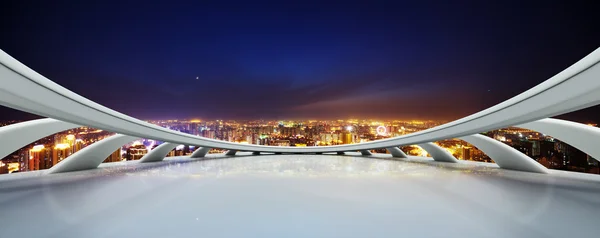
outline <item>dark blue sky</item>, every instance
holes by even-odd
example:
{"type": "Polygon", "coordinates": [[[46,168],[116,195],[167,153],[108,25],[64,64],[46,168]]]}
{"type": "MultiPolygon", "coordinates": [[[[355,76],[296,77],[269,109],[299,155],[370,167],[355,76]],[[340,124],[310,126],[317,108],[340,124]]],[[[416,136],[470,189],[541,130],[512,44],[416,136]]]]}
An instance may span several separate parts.
{"type": "MultiPolygon", "coordinates": [[[[145,119],[187,118],[198,117],[208,119],[242,119],[342,118],[355,117],[388,118],[457,119],[505,100],[549,78],[600,46],[597,6],[553,1],[532,2],[448,1],[381,2],[321,1],[310,3],[306,1],[237,2],[229,1],[206,3],[169,1],[165,3],[114,1],[52,1],[26,2],[5,3],[0,11],[0,48],[38,72],[71,90],[104,105],[127,114],[145,119]]],[[[571,115],[575,121],[596,120],[599,111],[595,108],[571,115]]],[[[2,108],[0,119],[23,118],[23,114],[2,108]]]]}

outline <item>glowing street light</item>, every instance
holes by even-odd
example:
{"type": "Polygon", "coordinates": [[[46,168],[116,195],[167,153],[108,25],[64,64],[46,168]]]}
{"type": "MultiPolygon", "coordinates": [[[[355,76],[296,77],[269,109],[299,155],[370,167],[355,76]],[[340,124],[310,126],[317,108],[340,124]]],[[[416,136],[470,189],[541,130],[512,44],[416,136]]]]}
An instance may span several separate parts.
{"type": "Polygon", "coordinates": [[[347,131],[351,131],[350,132],[354,129],[353,128],[352,126],[348,126],[346,127],[347,131]]]}

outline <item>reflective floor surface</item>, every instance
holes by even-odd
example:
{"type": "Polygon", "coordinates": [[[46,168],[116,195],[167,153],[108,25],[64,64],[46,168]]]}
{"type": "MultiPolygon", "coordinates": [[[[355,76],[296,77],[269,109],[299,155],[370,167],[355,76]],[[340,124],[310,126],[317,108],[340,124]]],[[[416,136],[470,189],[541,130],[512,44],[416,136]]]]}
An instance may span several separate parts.
{"type": "Polygon", "coordinates": [[[357,153],[343,156],[333,155],[266,155],[254,156],[240,152],[238,156],[211,155],[201,160],[192,160],[184,157],[170,158],[163,162],[144,164],[125,162],[104,164],[97,170],[42,176],[40,172],[0,176],[0,237],[278,237],[562,237],[596,237],[600,232],[600,176],[554,171],[547,175],[502,170],[493,164],[466,162],[458,164],[437,163],[427,158],[393,159],[388,155],[361,156],[357,153]]]}

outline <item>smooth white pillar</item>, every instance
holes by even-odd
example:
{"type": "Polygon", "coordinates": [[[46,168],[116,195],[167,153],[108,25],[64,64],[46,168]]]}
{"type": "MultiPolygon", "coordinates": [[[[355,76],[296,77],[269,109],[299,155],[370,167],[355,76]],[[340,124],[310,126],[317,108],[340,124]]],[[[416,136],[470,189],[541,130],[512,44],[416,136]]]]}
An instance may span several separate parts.
{"type": "Polygon", "coordinates": [[[400,158],[408,158],[408,156],[401,150],[397,147],[389,147],[385,149],[388,150],[393,157],[400,158]]]}
{"type": "Polygon", "coordinates": [[[418,144],[418,145],[429,153],[435,161],[457,163],[458,161],[455,157],[446,150],[445,149],[440,147],[433,143],[429,142],[428,143],[418,144]]]}
{"type": "Polygon", "coordinates": [[[33,120],[0,127],[0,158],[3,158],[23,147],[37,140],[56,133],[81,126],[78,125],[49,118],[44,119],[33,120]]]}
{"type": "Polygon", "coordinates": [[[205,155],[213,148],[207,147],[200,147],[194,151],[190,156],[190,158],[200,158],[205,157],[205,155]]]}
{"type": "Polygon", "coordinates": [[[545,134],[549,135],[570,145],[586,153],[595,159],[600,161],[600,128],[595,127],[579,123],[556,119],[549,118],[522,124],[516,126],[523,128],[536,131],[545,134]]]}
{"type": "Polygon", "coordinates": [[[117,149],[122,146],[139,138],[136,137],[118,134],[116,134],[84,148],[68,157],[64,160],[55,165],[47,171],[48,174],[57,173],[76,171],[80,170],[95,169],[112,153],[117,149]]]}
{"type": "Polygon", "coordinates": [[[461,137],[459,139],[463,140],[475,146],[486,154],[501,168],[505,169],[539,173],[548,173],[548,171],[545,167],[526,155],[508,145],[489,137],[478,134],[461,137]]]}
{"type": "Polygon", "coordinates": [[[162,161],[166,156],[166,155],[179,145],[179,144],[165,142],[150,151],[140,159],[139,163],[155,162],[162,161]]]}

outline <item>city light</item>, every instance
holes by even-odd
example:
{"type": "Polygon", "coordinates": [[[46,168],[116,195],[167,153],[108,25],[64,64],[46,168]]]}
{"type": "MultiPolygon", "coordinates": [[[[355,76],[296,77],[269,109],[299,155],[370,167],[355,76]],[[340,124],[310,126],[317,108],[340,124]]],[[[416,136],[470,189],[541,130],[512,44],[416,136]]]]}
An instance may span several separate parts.
{"type": "MultiPolygon", "coordinates": [[[[375,120],[366,119],[357,119],[351,123],[347,120],[292,121],[236,120],[203,121],[202,124],[192,124],[192,120],[148,121],[151,123],[163,126],[167,126],[175,130],[208,138],[244,144],[251,144],[273,146],[293,146],[298,147],[327,146],[368,142],[412,133],[440,125],[438,121],[375,120]]],[[[56,141],[44,141],[34,142],[39,145],[23,149],[32,152],[24,159],[38,159],[34,152],[42,152],[48,149],[51,157],[54,150],[75,149],[68,154],[82,149],[86,144],[90,144],[110,136],[113,133],[82,127],[54,137],[56,141]]],[[[490,136],[495,139],[511,145],[526,148],[522,143],[529,143],[529,146],[536,143],[555,143],[553,138],[541,133],[520,128],[505,128],[494,132],[490,136]],[[528,142],[524,142],[518,138],[527,139],[528,142]]],[[[483,162],[494,162],[476,147],[468,148],[464,141],[454,139],[435,142],[437,145],[445,149],[457,158],[483,162]]],[[[148,152],[157,144],[155,140],[147,139],[131,142],[132,147],[144,146],[144,149],[124,150],[119,154],[131,154],[118,160],[136,160],[148,152]]],[[[405,153],[415,156],[428,156],[428,152],[417,146],[410,146],[405,153]]],[[[17,167],[18,172],[42,169],[47,169],[46,165],[41,164],[37,167],[17,167]]],[[[530,147],[525,150],[528,155],[533,156],[546,152],[537,152],[530,147]]],[[[184,145],[178,145],[176,156],[183,155],[184,145]]],[[[15,163],[16,159],[7,158],[4,163],[11,162],[15,163]]],[[[385,149],[383,149],[374,153],[385,153],[385,149]]]]}
{"type": "Polygon", "coordinates": [[[387,130],[385,126],[381,126],[381,125],[377,127],[376,131],[378,135],[385,136],[386,134],[386,133],[387,130]]]}
{"type": "Polygon", "coordinates": [[[63,143],[59,144],[56,144],[54,148],[54,149],[63,150],[68,148],[71,146],[68,144],[63,143]]]}
{"type": "Polygon", "coordinates": [[[142,142],[138,141],[134,141],[131,146],[137,146],[142,145],[142,142]]]}
{"type": "Polygon", "coordinates": [[[43,145],[36,145],[29,151],[34,152],[39,152],[45,148],[45,146],[43,145]]]}

